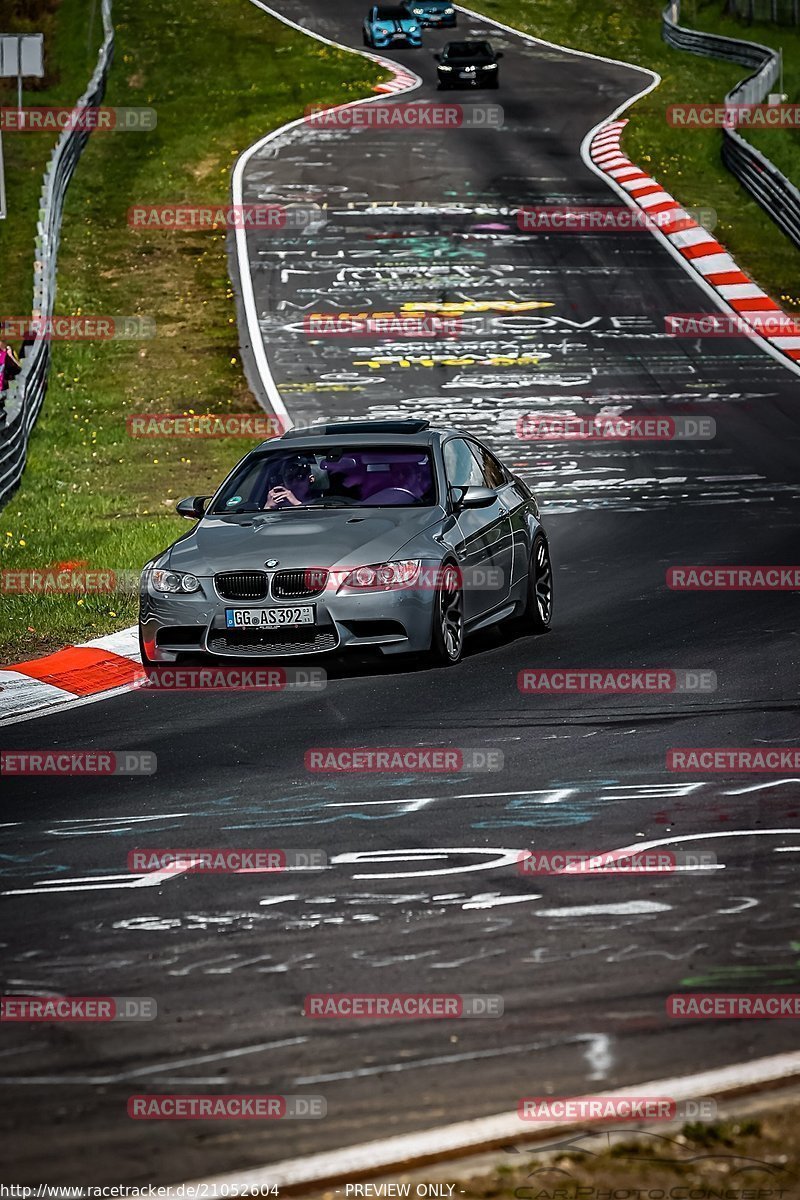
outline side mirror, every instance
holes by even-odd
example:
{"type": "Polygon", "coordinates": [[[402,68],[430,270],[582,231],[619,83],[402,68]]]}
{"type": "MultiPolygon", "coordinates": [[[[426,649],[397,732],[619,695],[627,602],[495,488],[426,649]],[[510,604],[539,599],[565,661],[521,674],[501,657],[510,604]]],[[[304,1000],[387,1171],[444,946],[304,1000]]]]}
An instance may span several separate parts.
{"type": "Polygon", "coordinates": [[[498,59],[504,57],[504,52],[500,51],[495,53],[495,58],[498,59]]]}
{"type": "Polygon", "coordinates": [[[183,517],[194,520],[202,518],[205,512],[206,503],[212,498],[209,496],[195,496],[185,498],[178,502],[176,506],[176,512],[183,517]]]}
{"type": "Polygon", "coordinates": [[[459,493],[453,496],[455,510],[486,508],[490,506],[498,499],[493,489],[483,486],[470,486],[451,489],[453,493],[459,493]]]}
{"type": "Polygon", "coordinates": [[[433,57],[437,62],[441,62],[442,57],[440,53],[436,53],[432,55],[434,56],[433,57]]]}

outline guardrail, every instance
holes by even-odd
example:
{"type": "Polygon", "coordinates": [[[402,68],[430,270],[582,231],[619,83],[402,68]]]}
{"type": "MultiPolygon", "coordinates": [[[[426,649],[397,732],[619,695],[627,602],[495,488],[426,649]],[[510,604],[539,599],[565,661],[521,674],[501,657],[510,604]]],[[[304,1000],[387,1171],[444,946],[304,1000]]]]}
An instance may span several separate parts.
{"type": "Polygon", "coordinates": [[[750,21],[770,21],[777,24],[790,25],[800,25],[800,0],[729,0],[729,9],[733,14],[750,21]]]}
{"type": "MultiPolygon", "coordinates": [[[[89,134],[89,129],[62,129],[45,170],[40,198],[35,249],[33,288],[33,312],[47,319],[53,315],[57,281],[57,257],[64,201],[67,188],[89,134]]],[[[22,370],[10,384],[5,396],[5,423],[0,428],[0,508],[6,502],[21,478],[26,461],[28,441],[46,393],[50,361],[50,342],[40,332],[22,359],[22,370]]],[[[73,107],[76,112],[100,104],[105,93],[107,74],[113,58],[114,32],[111,17],[111,0],[102,0],[103,41],[95,69],[86,90],[73,107]]]]}
{"type": "MultiPolygon", "coordinates": [[[[736,62],[751,68],[751,73],[725,96],[726,106],[762,104],[782,76],[781,54],[769,47],[756,43],[693,30],[680,26],[680,0],[672,0],[662,13],[662,31],[664,40],[673,47],[694,54],[736,62]]],[[[736,129],[723,127],[722,158],[725,165],[795,245],[800,248],[800,191],[768,158],[748,142],[736,129]]]]}

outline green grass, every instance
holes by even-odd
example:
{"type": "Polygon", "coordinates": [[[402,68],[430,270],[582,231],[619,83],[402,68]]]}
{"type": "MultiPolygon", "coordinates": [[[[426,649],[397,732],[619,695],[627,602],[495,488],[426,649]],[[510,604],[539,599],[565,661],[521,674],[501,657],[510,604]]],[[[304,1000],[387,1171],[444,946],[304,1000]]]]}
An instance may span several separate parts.
{"type": "Polygon", "coordinates": [[[533,1158],[534,1146],[522,1147],[513,1164],[483,1167],[483,1174],[469,1174],[454,1164],[453,1176],[458,1194],[466,1200],[569,1200],[582,1196],[595,1200],[603,1197],[692,1196],[703,1198],[728,1196],[733,1200],[765,1200],[771,1188],[775,1197],[795,1197],[800,1179],[798,1148],[800,1125],[796,1093],[775,1093],[769,1106],[763,1100],[755,1114],[730,1115],[709,1123],[694,1121],[678,1127],[655,1126],[626,1134],[624,1125],[601,1125],[592,1132],[570,1138],[570,1149],[539,1149],[533,1158]]]}
{"type": "MultiPolygon", "coordinates": [[[[591,5],[582,0],[475,0],[474,8],[524,31],[567,46],[627,61],[655,70],[662,76],[662,84],[628,111],[629,122],[624,135],[624,150],[637,163],[652,173],[683,205],[714,208],[718,221],[715,232],[746,272],[789,311],[800,310],[800,252],[722,166],[720,151],[723,135],[715,130],[684,130],[671,128],[666,122],[665,109],[672,103],[719,102],[746,71],[741,66],[707,59],[671,49],[661,39],[662,0],[597,0],[591,5]]],[[[790,85],[800,70],[800,56],[794,49],[790,74],[787,49],[786,91],[796,99],[798,90],[790,85]]],[[[721,11],[723,0],[701,1],[702,26],[711,29],[711,10],[721,11]]],[[[783,29],[770,31],[776,40],[796,45],[798,36],[783,29]]],[[[780,139],[786,135],[770,132],[752,140],[768,153],[762,139],[780,139]]],[[[758,40],[763,26],[753,26],[743,35],[758,40]]]]}
{"type": "MultiPolygon", "coordinates": [[[[94,69],[102,39],[102,26],[98,0],[27,0],[10,20],[4,11],[3,32],[27,33],[40,32],[44,34],[45,76],[41,81],[29,77],[23,81],[23,103],[26,108],[32,105],[72,105],[84,92],[94,69]]],[[[32,274],[36,225],[43,170],[58,136],[47,132],[18,133],[10,131],[3,134],[3,143],[8,217],[0,222],[0,244],[2,315],[16,316],[29,314],[32,300],[32,274]]],[[[0,84],[0,107],[17,107],[17,79],[1,79],[0,84]]]]}
{"type": "MultiPolygon", "coordinates": [[[[782,48],[784,65],[783,89],[792,103],[800,102],[800,29],[747,21],[722,14],[720,0],[696,0],[684,6],[683,24],[715,33],[761,43],[777,50],[782,48]]],[[[742,131],[748,140],[765,155],[790,179],[800,186],[800,129],[785,129],[779,130],[758,130],[742,131]]],[[[747,74],[747,68],[739,68],[742,78],[747,74]]]]}
{"type": "MultiPolygon", "coordinates": [[[[11,571],[67,561],[120,571],[134,570],[189,527],[174,514],[174,501],[184,495],[209,492],[253,442],[244,439],[134,440],[126,435],[125,415],[143,412],[260,412],[244,381],[222,232],[131,230],[126,213],[133,202],[227,201],[231,168],[238,153],[267,131],[299,115],[311,103],[334,103],[368,94],[382,74],[365,60],[308,40],[241,0],[207,0],[195,7],[176,0],[115,0],[116,56],[105,104],[154,106],[158,112],[157,129],[150,133],[94,133],[90,139],[69,189],[60,248],[58,313],[140,314],[156,319],[157,336],[138,342],[55,343],[49,393],[32,438],[23,484],[0,514],[1,565],[11,571]]],[[[0,657],[7,664],[132,623],[136,615],[133,596],[122,593],[102,596],[4,596],[0,657]]],[[[90,2],[64,0],[57,19],[74,23],[70,37],[85,38],[90,2]]],[[[0,285],[3,305],[8,305],[4,281],[0,285]]]]}

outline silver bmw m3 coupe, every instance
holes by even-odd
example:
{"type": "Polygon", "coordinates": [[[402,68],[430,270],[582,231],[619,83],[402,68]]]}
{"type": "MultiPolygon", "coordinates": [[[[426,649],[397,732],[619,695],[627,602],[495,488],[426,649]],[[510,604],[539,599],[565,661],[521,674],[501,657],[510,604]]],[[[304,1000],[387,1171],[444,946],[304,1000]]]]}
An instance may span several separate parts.
{"type": "Polygon", "coordinates": [[[513,618],[529,633],[546,632],[552,621],[553,583],[549,546],[533,492],[471,435],[418,420],[344,422],[294,429],[253,449],[235,467],[214,496],[182,499],[176,510],[197,524],[143,568],[140,589],[140,645],[145,668],[203,654],[223,659],[271,659],[352,650],[418,655],[447,666],[459,662],[467,633],[513,618]]]}

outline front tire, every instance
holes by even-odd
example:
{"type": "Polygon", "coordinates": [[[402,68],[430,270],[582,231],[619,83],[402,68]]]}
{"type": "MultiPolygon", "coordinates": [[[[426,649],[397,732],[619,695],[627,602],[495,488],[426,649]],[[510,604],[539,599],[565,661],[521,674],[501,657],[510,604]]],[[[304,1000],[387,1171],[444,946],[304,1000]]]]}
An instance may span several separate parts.
{"type": "Polygon", "coordinates": [[[527,589],[526,606],[521,618],[521,624],[527,633],[545,633],[551,628],[553,609],[553,573],[548,544],[543,534],[539,532],[535,537],[530,556],[527,589]]]}
{"type": "Polygon", "coordinates": [[[431,644],[431,658],[436,666],[453,666],[461,661],[464,641],[464,613],[460,574],[455,564],[449,562],[442,565],[435,595],[431,644]]]}

